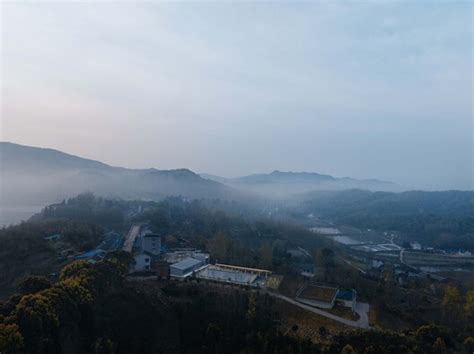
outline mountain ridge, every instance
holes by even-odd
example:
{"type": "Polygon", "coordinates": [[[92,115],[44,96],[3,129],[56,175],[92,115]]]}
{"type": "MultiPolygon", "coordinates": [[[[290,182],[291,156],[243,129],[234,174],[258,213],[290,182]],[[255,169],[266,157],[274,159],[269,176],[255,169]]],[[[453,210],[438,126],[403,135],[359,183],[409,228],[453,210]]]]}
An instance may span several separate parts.
{"type": "Polygon", "coordinates": [[[374,191],[399,191],[402,187],[392,182],[373,179],[357,179],[349,177],[335,177],[330,175],[313,172],[299,172],[275,170],[269,173],[262,173],[232,178],[226,178],[214,175],[205,174],[201,174],[202,177],[227,185],[233,188],[255,193],[268,197],[284,198],[314,191],[325,190],[364,189],[374,191]]]}
{"type": "Polygon", "coordinates": [[[112,166],[102,162],[73,155],[53,149],[28,146],[7,142],[0,142],[0,162],[2,182],[0,188],[3,203],[23,204],[22,199],[29,198],[36,203],[51,203],[87,191],[108,197],[116,197],[128,199],[140,198],[147,199],[160,199],[166,196],[175,195],[192,198],[214,198],[231,199],[239,197],[239,193],[220,183],[202,178],[191,170],[184,168],[169,170],[159,170],[155,168],[139,169],[112,166]]]}

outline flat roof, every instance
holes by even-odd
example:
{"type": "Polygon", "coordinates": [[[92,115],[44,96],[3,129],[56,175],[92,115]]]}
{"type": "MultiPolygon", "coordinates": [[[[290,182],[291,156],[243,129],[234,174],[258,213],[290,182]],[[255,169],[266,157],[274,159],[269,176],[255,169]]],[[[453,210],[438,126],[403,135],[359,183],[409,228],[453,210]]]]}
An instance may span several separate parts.
{"type": "Polygon", "coordinates": [[[243,271],[248,271],[262,273],[271,273],[271,271],[263,269],[261,269],[246,267],[233,265],[216,263],[216,267],[231,269],[243,271]]]}
{"type": "Polygon", "coordinates": [[[181,270],[186,270],[195,266],[199,264],[201,264],[202,261],[192,258],[188,257],[190,258],[186,258],[179,262],[171,265],[170,268],[173,268],[181,270]]]}
{"type": "Polygon", "coordinates": [[[299,297],[306,299],[327,302],[331,302],[336,296],[339,289],[325,286],[312,285],[307,286],[302,292],[299,297]]]}
{"type": "Polygon", "coordinates": [[[243,284],[250,284],[254,282],[258,276],[255,274],[244,273],[240,271],[233,270],[229,270],[210,266],[198,273],[198,277],[213,280],[219,281],[236,283],[243,284]]]}

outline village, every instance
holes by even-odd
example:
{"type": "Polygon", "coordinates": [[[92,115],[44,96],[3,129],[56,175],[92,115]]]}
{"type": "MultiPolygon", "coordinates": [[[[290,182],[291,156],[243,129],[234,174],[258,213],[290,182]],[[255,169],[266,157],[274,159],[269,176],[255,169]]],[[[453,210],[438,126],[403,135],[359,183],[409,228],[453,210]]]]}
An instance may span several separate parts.
{"type": "Polygon", "coordinates": [[[147,222],[131,226],[125,237],[113,232],[106,233],[104,240],[94,250],[75,256],[75,258],[93,263],[105,258],[108,252],[122,250],[131,254],[134,261],[130,263],[128,281],[135,281],[165,280],[172,281],[198,281],[210,284],[226,286],[235,286],[252,291],[260,291],[312,313],[329,319],[350,327],[359,328],[370,328],[369,319],[370,304],[357,302],[357,292],[353,289],[341,289],[338,285],[314,281],[314,267],[309,253],[301,247],[289,250],[295,260],[293,267],[298,277],[298,281],[283,275],[275,274],[270,270],[253,268],[216,262],[210,263],[211,255],[204,251],[190,247],[167,247],[162,236],[153,232],[147,222]]]}

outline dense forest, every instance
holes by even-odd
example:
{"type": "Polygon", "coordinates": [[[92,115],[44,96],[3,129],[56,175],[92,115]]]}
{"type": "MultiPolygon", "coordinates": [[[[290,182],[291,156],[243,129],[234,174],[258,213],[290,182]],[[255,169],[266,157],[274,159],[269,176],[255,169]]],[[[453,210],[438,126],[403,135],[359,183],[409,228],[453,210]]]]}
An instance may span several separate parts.
{"type": "Polygon", "coordinates": [[[357,331],[341,332],[324,345],[282,334],[278,329],[279,315],[275,310],[274,301],[270,296],[235,288],[215,287],[203,285],[198,282],[130,283],[125,280],[126,263],[120,261],[127,257],[117,254],[93,265],[84,261],[76,261],[64,267],[56,284],[50,284],[47,280],[36,277],[29,277],[20,284],[17,294],[0,303],[0,352],[5,353],[218,353],[397,353],[403,352],[422,353],[444,353],[472,350],[474,338],[466,338],[462,344],[450,328],[431,325],[423,326],[412,332],[399,333],[383,331],[357,331]]]}
{"type": "Polygon", "coordinates": [[[0,352],[5,353],[321,353],[438,353],[473,352],[474,292],[467,287],[453,282],[434,284],[428,280],[417,279],[400,286],[394,276],[394,269],[387,266],[381,279],[361,274],[341,260],[339,251],[324,238],[289,223],[257,217],[250,218],[219,210],[220,201],[188,201],[182,198],[169,198],[160,202],[130,202],[103,199],[90,194],[83,194],[47,208],[27,222],[0,230],[2,277],[4,284],[16,285],[0,303],[0,352]],[[221,286],[193,278],[185,283],[167,279],[139,282],[127,278],[127,269],[131,259],[130,254],[120,251],[110,252],[107,258],[94,264],[61,257],[46,236],[61,234],[61,243],[78,251],[91,249],[100,242],[105,231],[115,227],[126,231],[132,223],[147,223],[152,230],[162,235],[167,247],[194,247],[210,252],[212,261],[269,269],[291,281],[298,282],[299,277],[292,267],[294,260],[288,250],[298,246],[306,248],[312,255],[318,280],[357,290],[359,299],[370,303],[376,311],[377,320],[372,331],[334,329],[329,331],[321,324],[311,330],[318,332],[316,339],[304,335],[295,323],[290,330],[281,331],[287,315],[277,300],[264,291],[257,292],[238,286],[221,286]],[[43,277],[53,271],[60,273],[57,277],[43,277]]]}
{"type": "Polygon", "coordinates": [[[76,220],[62,219],[60,220],[42,220],[26,222],[21,224],[0,229],[0,294],[11,291],[16,281],[23,276],[30,274],[47,274],[57,272],[67,260],[67,252],[77,252],[89,250],[99,243],[104,231],[102,227],[96,224],[76,220]],[[56,234],[61,235],[60,245],[64,251],[60,252],[46,237],[56,234]]]}

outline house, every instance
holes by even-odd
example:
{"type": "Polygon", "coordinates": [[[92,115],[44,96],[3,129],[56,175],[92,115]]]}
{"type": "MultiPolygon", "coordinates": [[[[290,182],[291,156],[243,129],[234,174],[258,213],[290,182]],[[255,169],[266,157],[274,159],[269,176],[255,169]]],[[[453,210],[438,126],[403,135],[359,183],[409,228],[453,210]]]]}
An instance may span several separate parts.
{"type": "Polygon", "coordinates": [[[205,265],[206,264],[202,261],[194,258],[185,258],[185,259],[177,263],[171,265],[170,268],[170,274],[172,277],[183,278],[190,276],[196,270],[205,265]]]}
{"type": "Polygon", "coordinates": [[[151,256],[146,254],[139,254],[134,256],[135,263],[133,266],[133,271],[137,272],[144,271],[150,271],[151,269],[151,256]]]}
{"type": "Polygon", "coordinates": [[[141,251],[144,252],[148,253],[152,255],[159,255],[161,251],[161,237],[156,234],[148,233],[143,236],[142,242],[141,240],[141,251]]]}

